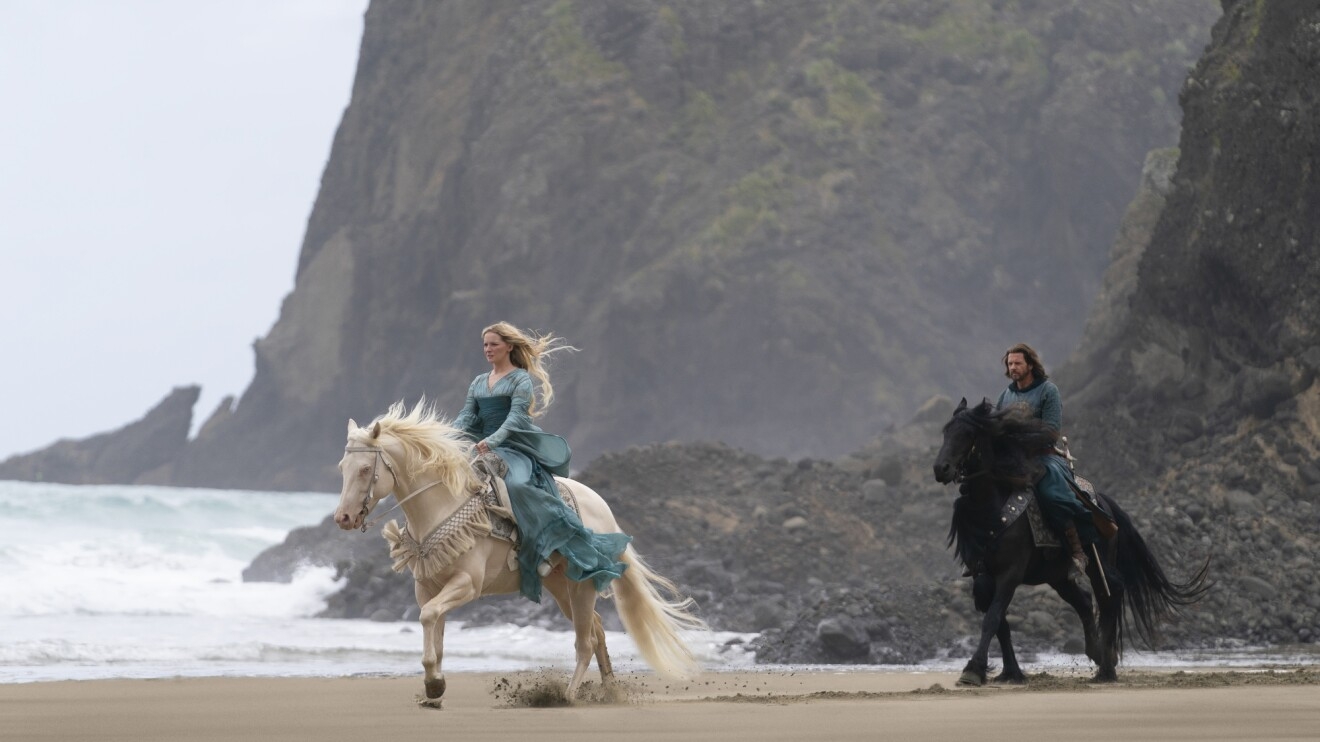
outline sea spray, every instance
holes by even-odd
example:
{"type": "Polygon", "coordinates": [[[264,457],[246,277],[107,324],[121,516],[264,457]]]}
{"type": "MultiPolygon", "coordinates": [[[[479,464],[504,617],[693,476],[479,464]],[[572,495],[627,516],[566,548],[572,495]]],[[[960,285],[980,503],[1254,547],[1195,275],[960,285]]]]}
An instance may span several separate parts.
{"type": "MultiPolygon", "coordinates": [[[[416,623],[317,619],[327,597],[341,586],[331,568],[304,568],[288,583],[244,583],[240,573],[261,550],[282,541],[291,529],[320,522],[335,506],[336,496],[312,493],[284,493],[131,486],[82,486],[2,481],[0,489],[0,669],[0,683],[71,679],[195,676],[322,676],[420,673],[421,633],[416,623]]],[[[450,622],[446,637],[446,671],[512,671],[540,668],[568,670],[573,663],[573,636],[566,621],[562,631],[506,625],[465,628],[461,622],[450,622]]],[[[752,656],[736,650],[719,651],[731,639],[752,636],[724,632],[692,638],[708,667],[749,666],[752,656]]],[[[610,631],[606,637],[619,669],[642,668],[630,639],[610,631]]]]}

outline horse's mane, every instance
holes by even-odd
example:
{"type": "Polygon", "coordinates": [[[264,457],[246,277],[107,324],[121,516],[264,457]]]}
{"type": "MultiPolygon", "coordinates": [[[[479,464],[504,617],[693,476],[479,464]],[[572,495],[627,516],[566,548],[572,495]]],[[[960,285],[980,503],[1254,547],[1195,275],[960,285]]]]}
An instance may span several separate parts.
{"type": "Polygon", "coordinates": [[[945,430],[960,422],[970,426],[979,432],[985,433],[1012,446],[1030,452],[1038,452],[1051,449],[1057,441],[1058,432],[1021,406],[1011,406],[997,410],[989,400],[984,400],[976,406],[957,411],[946,426],[945,430]]]}
{"type": "MultiPolygon", "coordinates": [[[[1024,408],[1013,406],[998,410],[986,399],[977,405],[957,411],[946,426],[944,431],[956,424],[965,425],[975,430],[978,438],[986,437],[993,441],[993,459],[990,463],[995,479],[1015,481],[1024,477],[1031,458],[1052,450],[1058,439],[1059,433],[1042,420],[1037,418],[1024,408]]],[[[981,451],[981,456],[991,452],[981,451]]]]}
{"type": "Polygon", "coordinates": [[[423,472],[436,471],[449,489],[454,492],[475,491],[478,484],[470,463],[470,452],[473,446],[464,433],[450,425],[423,396],[410,411],[402,400],[392,404],[386,413],[377,417],[372,424],[350,434],[350,439],[362,445],[379,445],[379,440],[371,437],[376,424],[380,424],[380,437],[391,436],[405,449],[404,461],[400,463],[410,479],[423,472]]]}

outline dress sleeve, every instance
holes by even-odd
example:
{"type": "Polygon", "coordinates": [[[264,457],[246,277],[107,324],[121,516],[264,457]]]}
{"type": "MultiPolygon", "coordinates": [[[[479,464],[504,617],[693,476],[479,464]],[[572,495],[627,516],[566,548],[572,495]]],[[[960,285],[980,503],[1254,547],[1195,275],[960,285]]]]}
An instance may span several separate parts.
{"type": "Polygon", "coordinates": [[[505,420],[498,430],[486,437],[485,442],[490,448],[495,448],[504,442],[512,430],[530,428],[533,424],[528,412],[533,400],[533,385],[530,376],[524,373],[517,380],[513,382],[514,386],[510,393],[511,401],[510,410],[505,420]]]}
{"type": "Polygon", "coordinates": [[[1005,401],[1007,394],[1007,389],[1001,391],[995,406],[995,410],[1003,409],[1005,401]]]}
{"type": "Polygon", "coordinates": [[[1062,409],[1059,391],[1053,383],[1047,383],[1044,387],[1041,400],[1041,419],[1056,431],[1062,431],[1062,409]]]}
{"type": "Polygon", "coordinates": [[[474,389],[479,378],[469,385],[463,408],[452,424],[454,428],[464,432],[467,436],[475,440],[479,432],[477,425],[479,421],[477,416],[474,389]]]}

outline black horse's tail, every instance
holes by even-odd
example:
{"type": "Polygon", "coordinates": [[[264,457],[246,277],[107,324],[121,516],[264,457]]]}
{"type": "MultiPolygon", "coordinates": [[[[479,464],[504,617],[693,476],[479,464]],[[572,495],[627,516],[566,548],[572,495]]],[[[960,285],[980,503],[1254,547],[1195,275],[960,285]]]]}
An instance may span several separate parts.
{"type": "Polygon", "coordinates": [[[1118,645],[1120,650],[1129,615],[1141,640],[1148,646],[1155,646],[1159,636],[1158,627],[1161,622],[1176,617],[1182,608],[1200,600],[1212,585],[1207,580],[1209,557],[1190,580],[1184,583],[1175,583],[1168,578],[1126,512],[1111,497],[1100,495],[1111,509],[1118,527],[1115,564],[1121,583],[1125,614],[1118,622],[1118,645]]]}

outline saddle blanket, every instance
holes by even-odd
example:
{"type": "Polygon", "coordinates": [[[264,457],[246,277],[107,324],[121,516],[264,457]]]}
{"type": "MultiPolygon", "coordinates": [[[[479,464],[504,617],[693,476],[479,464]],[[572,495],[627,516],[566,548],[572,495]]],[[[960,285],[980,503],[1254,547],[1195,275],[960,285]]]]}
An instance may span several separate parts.
{"type": "Polygon", "coordinates": [[[1033,491],[1026,509],[1026,514],[1031,528],[1033,540],[1038,548],[1061,548],[1061,542],[1055,533],[1045,522],[1037,500],[1033,491]]]}
{"type": "MultiPolygon", "coordinates": [[[[484,482],[484,490],[481,495],[481,499],[490,517],[492,536],[518,546],[518,529],[503,476],[507,473],[507,467],[497,454],[490,453],[478,457],[474,462],[474,466],[484,482]]],[[[556,476],[555,480],[561,500],[580,517],[581,513],[576,498],[566,484],[556,476]]]]}

